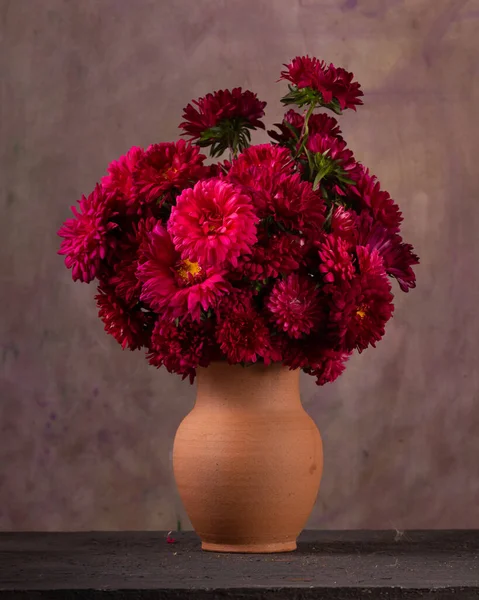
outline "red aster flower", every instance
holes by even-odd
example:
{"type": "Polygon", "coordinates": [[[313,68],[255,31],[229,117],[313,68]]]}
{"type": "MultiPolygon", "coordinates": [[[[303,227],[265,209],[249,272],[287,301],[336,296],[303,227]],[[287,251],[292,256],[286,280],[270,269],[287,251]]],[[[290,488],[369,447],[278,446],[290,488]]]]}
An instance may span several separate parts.
{"type": "Polygon", "coordinates": [[[108,167],[108,175],[102,178],[102,188],[106,194],[113,194],[116,200],[115,205],[116,209],[122,211],[126,211],[130,213],[134,213],[138,210],[135,206],[135,196],[133,188],[133,172],[137,164],[144,154],[144,150],[139,147],[132,147],[128,152],[117,160],[110,163],[108,167]]]}
{"type": "Polygon", "coordinates": [[[168,233],[159,223],[150,234],[144,256],[141,258],[137,273],[138,279],[143,282],[141,298],[153,311],[162,314],[166,313],[169,318],[183,318],[188,315],[195,321],[199,321],[201,317],[201,308],[205,311],[216,306],[220,296],[229,292],[230,286],[224,279],[225,272],[216,268],[203,268],[199,263],[181,259],[180,254],[176,251],[168,233]]]}
{"type": "Polygon", "coordinates": [[[345,364],[352,353],[350,352],[337,351],[319,342],[317,334],[313,334],[304,339],[293,341],[290,340],[286,347],[285,354],[284,364],[292,369],[302,368],[307,374],[315,376],[317,385],[322,385],[333,382],[345,370],[345,364]]]}
{"type": "Polygon", "coordinates": [[[354,75],[341,68],[336,68],[331,63],[328,67],[325,62],[308,56],[294,58],[289,65],[284,65],[287,69],[281,72],[281,78],[289,81],[299,89],[308,88],[320,94],[320,99],[324,105],[329,105],[335,99],[342,110],[349,108],[356,110],[356,105],[362,105],[360,98],[363,94],[358,83],[353,81],[354,75]]]}
{"type": "Polygon", "coordinates": [[[98,288],[98,295],[95,296],[99,310],[99,316],[105,326],[105,331],[113,336],[124,350],[127,346],[131,351],[140,348],[147,343],[149,326],[151,317],[148,313],[143,312],[139,306],[133,308],[129,306],[115,294],[113,288],[102,284],[98,288]]]}
{"type": "Polygon", "coordinates": [[[161,205],[164,200],[164,195],[173,190],[181,190],[194,184],[204,173],[203,161],[206,157],[199,153],[199,149],[181,139],[177,142],[162,143],[151,145],[139,161],[133,173],[134,192],[142,203],[152,203],[156,202],[161,205]]]}
{"type": "MultiPolygon", "coordinates": [[[[276,141],[282,144],[286,144],[292,141],[298,140],[304,124],[304,117],[300,114],[292,109],[284,115],[283,123],[274,125],[279,129],[279,133],[272,131],[268,131],[269,135],[276,141]],[[297,136],[294,135],[291,126],[297,132],[297,136]]],[[[320,134],[341,138],[341,131],[337,120],[323,113],[318,114],[312,114],[309,119],[308,124],[309,135],[320,134]]]]}
{"type": "Polygon", "coordinates": [[[318,133],[309,136],[306,146],[310,152],[324,155],[328,160],[336,162],[349,176],[358,169],[358,165],[355,160],[352,151],[348,149],[345,141],[340,138],[318,133]]]}
{"type": "Polygon", "coordinates": [[[357,237],[356,227],[357,219],[357,214],[353,211],[346,209],[341,206],[336,206],[332,212],[330,225],[331,231],[336,237],[339,237],[350,246],[356,243],[357,237]]]}
{"type": "Polygon", "coordinates": [[[193,384],[197,367],[207,367],[210,361],[210,352],[212,341],[206,325],[196,323],[190,319],[186,319],[177,327],[174,322],[160,318],[155,323],[152,334],[147,357],[150,364],[158,368],[165,365],[167,372],[181,374],[183,379],[188,377],[193,384]]]}
{"type": "Polygon", "coordinates": [[[78,280],[88,283],[99,275],[102,265],[116,246],[116,239],[112,232],[118,226],[110,221],[116,214],[111,208],[111,204],[97,183],[94,191],[87,198],[83,195],[79,202],[79,210],[74,206],[70,207],[75,217],[66,221],[57,233],[63,239],[58,253],[65,256],[65,266],[72,269],[72,277],[74,281],[78,280]]]}
{"type": "Polygon", "coordinates": [[[228,299],[228,312],[223,311],[218,321],[216,332],[216,339],[222,351],[230,364],[245,363],[254,363],[261,358],[265,364],[281,360],[281,355],[274,342],[264,319],[253,306],[246,301],[244,296],[240,294],[236,306],[234,302],[235,296],[228,299]]]}
{"type": "Polygon", "coordinates": [[[232,163],[228,176],[228,180],[247,186],[257,188],[261,188],[261,181],[257,182],[259,173],[264,173],[271,177],[280,174],[291,174],[293,171],[294,163],[290,152],[287,148],[283,148],[269,144],[263,144],[250,147],[244,150],[232,163]]]}
{"type": "Polygon", "coordinates": [[[358,173],[355,175],[356,185],[351,187],[351,191],[360,199],[360,208],[367,207],[375,219],[383,224],[386,229],[393,233],[398,233],[400,229],[400,224],[403,218],[398,206],[391,198],[389,193],[380,189],[380,184],[376,177],[369,174],[369,170],[360,164],[358,173]]]}
{"type": "Polygon", "coordinates": [[[352,255],[349,252],[349,246],[348,242],[333,234],[326,234],[321,241],[316,244],[321,262],[319,266],[319,272],[322,274],[324,282],[328,284],[334,283],[339,284],[339,283],[351,280],[355,272],[352,255]]]}
{"type": "Polygon", "coordinates": [[[384,262],[384,266],[388,275],[396,278],[402,291],[407,292],[416,286],[416,278],[411,266],[419,263],[419,258],[413,251],[413,247],[409,244],[404,243],[400,235],[390,233],[381,223],[373,221],[372,217],[364,210],[357,220],[357,240],[358,245],[367,247],[371,250],[377,250],[384,262]]]}
{"type": "Polygon", "coordinates": [[[140,247],[154,227],[158,221],[154,218],[150,218],[131,223],[131,230],[125,234],[119,240],[115,252],[112,254],[109,262],[110,268],[101,279],[106,283],[113,288],[115,293],[118,297],[129,305],[134,305],[140,301],[141,283],[137,278],[138,258],[140,247]]]}
{"type": "Polygon", "coordinates": [[[258,100],[257,95],[250,91],[243,91],[239,87],[232,90],[220,90],[194,101],[195,108],[192,104],[188,104],[183,113],[184,122],[179,125],[184,131],[183,135],[187,135],[194,139],[201,139],[208,130],[216,126],[225,120],[238,120],[242,125],[252,129],[259,128],[264,129],[264,125],[260,120],[264,115],[265,102],[258,100]]]}
{"type": "Polygon", "coordinates": [[[316,384],[320,386],[334,382],[344,371],[346,367],[346,363],[352,353],[339,352],[325,347],[320,353],[318,352],[310,368],[307,372],[311,375],[316,377],[316,384]]]}
{"type": "Polygon", "coordinates": [[[306,240],[300,236],[285,232],[280,232],[269,237],[263,232],[259,239],[258,243],[253,247],[253,251],[251,255],[246,255],[241,258],[238,273],[241,277],[246,277],[252,280],[263,280],[271,277],[276,278],[281,274],[286,275],[298,269],[309,247],[306,240]]]}
{"type": "Polygon", "coordinates": [[[242,188],[228,183],[221,179],[212,179],[198,182],[193,188],[184,190],[178,198],[171,212],[168,229],[176,248],[184,259],[200,262],[205,265],[220,265],[227,263],[234,267],[238,266],[238,257],[244,254],[250,254],[257,239],[256,226],[259,220],[254,211],[251,197],[245,194],[242,188]]]}
{"type": "Polygon", "coordinates": [[[273,218],[275,224],[281,224],[287,231],[292,230],[315,234],[322,229],[325,219],[325,204],[319,193],[313,190],[312,184],[306,181],[302,181],[299,173],[294,175],[280,175],[275,180],[271,194],[267,202],[267,211],[273,218]]]}
{"type": "Polygon", "coordinates": [[[266,308],[272,313],[272,319],[279,328],[293,338],[299,338],[317,328],[324,318],[324,313],[322,305],[319,299],[319,293],[313,280],[307,276],[292,272],[287,278],[277,281],[265,303],[266,308]]]}
{"type": "Polygon", "coordinates": [[[383,337],[385,330],[385,325],[392,315],[393,309],[391,287],[386,277],[374,275],[357,275],[352,281],[335,289],[331,295],[329,321],[328,327],[331,335],[331,339],[337,350],[352,351],[355,347],[361,352],[371,344],[375,348],[375,343],[383,337]]]}
{"type": "Polygon", "coordinates": [[[356,246],[356,253],[358,260],[359,272],[364,275],[375,275],[386,276],[384,261],[378,250],[369,248],[370,247],[356,246]]]}

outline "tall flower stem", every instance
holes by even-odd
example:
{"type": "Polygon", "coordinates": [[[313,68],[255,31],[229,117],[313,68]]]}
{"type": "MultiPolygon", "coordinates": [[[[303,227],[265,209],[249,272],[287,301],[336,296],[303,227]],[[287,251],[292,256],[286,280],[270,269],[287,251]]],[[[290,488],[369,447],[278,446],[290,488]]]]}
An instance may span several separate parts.
{"type": "Polygon", "coordinates": [[[308,124],[311,116],[315,108],[316,108],[317,102],[310,103],[310,105],[306,113],[298,144],[298,149],[296,153],[294,158],[298,158],[303,151],[308,138],[309,130],[308,124]]]}

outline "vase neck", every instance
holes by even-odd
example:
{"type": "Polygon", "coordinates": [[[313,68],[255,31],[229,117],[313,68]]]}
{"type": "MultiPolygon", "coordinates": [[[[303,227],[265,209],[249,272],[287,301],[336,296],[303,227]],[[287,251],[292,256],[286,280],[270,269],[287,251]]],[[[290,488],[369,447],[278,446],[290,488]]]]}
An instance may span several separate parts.
{"type": "Polygon", "coordinates": [[[214,362],[207,368],[199,368],[197,372],[198,393],[196,402],[197,406],[214,405],[233,408],[250,409],[259,409],[276,410],[291,409],[301,404],[299,390],[299,370],[290,370],[282,365],[276,363],[268,366],[257,364],[246,367],[219,362],[214,362]]]}

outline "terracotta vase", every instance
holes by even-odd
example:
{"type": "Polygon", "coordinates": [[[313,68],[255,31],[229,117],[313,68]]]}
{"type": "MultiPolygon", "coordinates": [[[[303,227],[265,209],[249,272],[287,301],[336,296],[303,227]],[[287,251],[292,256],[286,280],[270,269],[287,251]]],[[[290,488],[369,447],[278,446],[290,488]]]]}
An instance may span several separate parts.
{"type": "Polygon", "coordinates": [[[218,362],[198,371],[196,404],[178,428],[174,444],[173,461],[175,476],[180,495],[193,526],[201,539],[203,549],[220,552],[284,552],[296,549],[296,540],[311,512],[318,492],[323,466],[322,442],[316,425],[302,407],[299,391],[299,371],[291,371],[280,365],[233,366],[218,362]]]}

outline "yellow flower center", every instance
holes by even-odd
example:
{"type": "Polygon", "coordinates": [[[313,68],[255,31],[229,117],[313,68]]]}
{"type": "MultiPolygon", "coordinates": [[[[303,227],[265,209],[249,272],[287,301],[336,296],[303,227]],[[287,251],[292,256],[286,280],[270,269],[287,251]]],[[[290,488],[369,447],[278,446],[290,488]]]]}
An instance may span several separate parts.
{"type": "Polygon", "coordinates": [[[358,308],[356,311],[356,315],[359,316],[360,319],[362,319],[366,316],[367,312],[367,307],[363,305],[359,307],[358,308]]]}
{"type": "Polygon", "coordinates": [[[187,259],[180,261],[176,269],[179,276],[186,281],[190,278],[190,276],[194,277],[199,274],[203,270],[197,262],[192,262],[187,259]]]}

